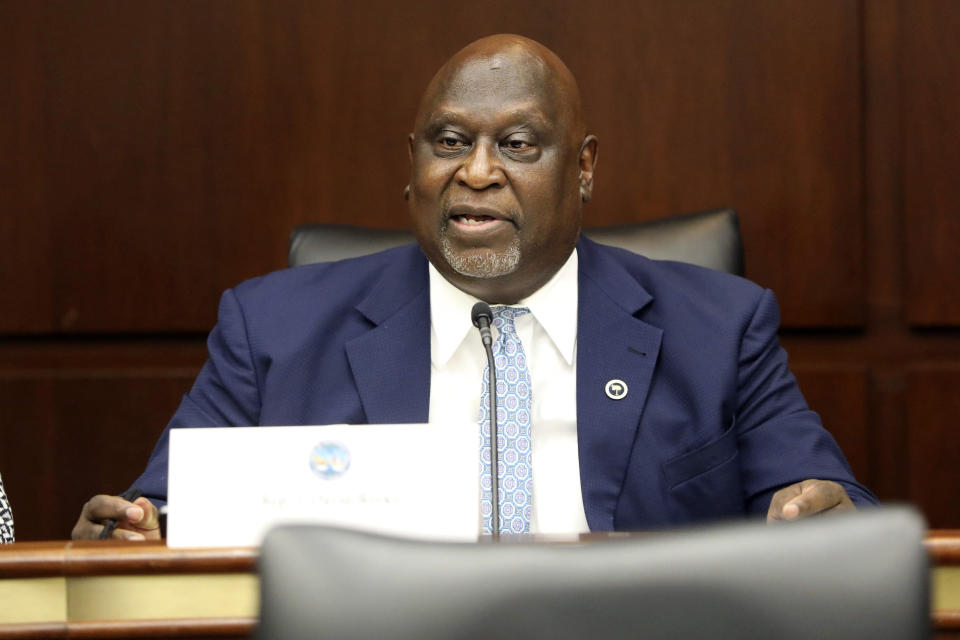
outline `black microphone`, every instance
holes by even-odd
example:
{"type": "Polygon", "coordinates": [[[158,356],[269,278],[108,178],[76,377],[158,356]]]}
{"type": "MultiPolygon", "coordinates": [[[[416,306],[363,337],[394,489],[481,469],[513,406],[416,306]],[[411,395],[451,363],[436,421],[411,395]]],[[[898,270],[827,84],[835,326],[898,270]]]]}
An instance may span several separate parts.
{"type": "Polygon", "coordinates": [[[492,311],[490,307],[487,303],[481,301],[476,303],[473,307],[471,313],[471,317],[473,325],[479,328],[483,345],[489,348],[492,344],[492,337],[490,327],[492,320],[492,311]]]}
{"type": "Polygon", "coordinates": [[[491,484],[492,510],[492,536],[496,541],[499,537],[499,511],[498,466],[496,404],[496,374],[492,349],[492,337],[490,327],[493,317],[492,310],[488,304],[482,301],[476,303],[473,307],[471,313],[472,322],[480,331],[481,339],[485,349],[489,373],[489,410],[490,432],[491,484]]]}

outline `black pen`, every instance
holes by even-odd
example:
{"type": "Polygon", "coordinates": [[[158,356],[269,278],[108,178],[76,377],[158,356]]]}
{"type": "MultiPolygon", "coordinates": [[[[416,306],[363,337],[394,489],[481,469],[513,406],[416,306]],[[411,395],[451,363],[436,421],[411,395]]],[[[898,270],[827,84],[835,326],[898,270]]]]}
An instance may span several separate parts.
{"type": "MultiPolygon", "coordinates": [[[[113,518],[106,520],[104,527],[100,534],[99,539],[109,539],[118,525],[118,520],[113,518]]],[[[142,492],[139,488],[134,487],[119,496],[130,503],[142,496],[142,492]]]]}

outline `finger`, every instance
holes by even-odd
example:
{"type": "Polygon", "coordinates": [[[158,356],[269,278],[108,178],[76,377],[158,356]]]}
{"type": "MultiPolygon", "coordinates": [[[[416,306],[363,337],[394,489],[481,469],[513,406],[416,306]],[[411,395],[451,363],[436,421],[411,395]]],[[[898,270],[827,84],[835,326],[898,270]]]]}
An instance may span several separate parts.
{"type": "Polygon", "coordinates": [[[767,515],[767,522],[775,522],[783,519],[782,513],[784,505],[794,498],[800,495],[802,491],[802,483],[796,483],[777,491],[772,498],[767,515]]]}
{"type": "Polygon", "coordinates": [[[120,524],[125,528],[131,529],[135,531],[150,531],[159,529],[159,513],[157,509],[150,500],[144,497],[141,497],[136,499],[126,511],[126,521],[120,524]]]}
{"type": "Polygon", "coordinates": [[[110,533],[109,538],[131,540],[159,539],[160,535],[158,514],[155,506],[146,498],[139,498],[132,503],[118,496],[98,495],[92,498],[84,505],[80,517],[71,534],[71,539],[99,539],[109,519],[116,520],[118,526],[110,533]]]}
{"type": "Polygon", "coordinates": [[[71,532],[71,540],[86,540],[99,538],[103,526],[93,522],[88,519],[82,513],[71,532]]]}
{"type": "Polygon", "coordinates": [[[782,518],[788,520],[793,520],[813,515],[830,509],[840,504],[847,494],[839,484],[829,481],[809,480],[801,483],[801,494],[787,502],[782,509],[782,518]]]}
{"type": "Polygon", "coordinates": [[[127,510],[134,506],[131,503],[117,496],[101,495],[93,496],[84,506],[80,516],[92,522],[99,523],[108,519],[127,520],[127,510]]]}
{"type": "Polygon", "coordinates": [[[84,504],[77,522],[71,533],[71,538],[75,540],[86,539],[98,539],[103,529],[103,523],[110,519],[120,520],[124,518],[126,509],[132,505],[119,497],[100,494],[93,497],[84,504]]]}
{"type": "Polygon", "coordinates": [[[112,531],[110,538],[132,541],[142,541],[146,540],[146,536],[143,533],[133,530],[118,527],[112,531]]]}
{"type": "Polygon", "coordinates": [[[136,541],[151,540],[158,540],[162,537],[159,525],[159,513],[156,507],[146,498],[142,497],[137,499],[125,510],[125,518],[118,521],[117,527],[110,534],[110,538],[136,541]]]}

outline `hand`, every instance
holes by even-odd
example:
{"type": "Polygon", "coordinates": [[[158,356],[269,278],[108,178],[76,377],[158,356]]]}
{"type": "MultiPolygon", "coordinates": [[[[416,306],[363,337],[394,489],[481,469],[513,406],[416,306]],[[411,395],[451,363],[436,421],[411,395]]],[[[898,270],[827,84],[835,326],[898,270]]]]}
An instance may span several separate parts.
{"type": "Polygon", "coordinates": [[[821,513],[829,513],[856,509],[843,487],[836,482],[812,479],[808,479],[781,489],[774,494],[767,515],[767,522],[788,521],[796,520],[821,513]]]}
{"type": "Polygon", "coordinates": [[[104,522],[112,517],[117,520],[118,524],[111,537],[115,539],[138,540],[157,540],[161,539],[158,510],[147,498],[141,497],[131,503],[117,496],[97,495],[90,499],[84,506],[78,521],[72,531],[71,537],[75,540],[86,539],[98,539],[104,527],[104,522]]]}

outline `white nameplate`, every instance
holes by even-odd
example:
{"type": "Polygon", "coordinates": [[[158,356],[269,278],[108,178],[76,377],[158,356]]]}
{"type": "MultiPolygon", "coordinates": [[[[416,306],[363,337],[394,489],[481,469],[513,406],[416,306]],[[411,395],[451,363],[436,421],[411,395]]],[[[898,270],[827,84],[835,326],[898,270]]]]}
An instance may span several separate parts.
{"type": "Polygon", "coordinates": [[[323,523],[403,536],[439,540],[476,541],[479,525],[479,437],[477,425],[389,425],[341,425],[302,427],[187,428],[170,430],[167,538],[168,547],[258,546],[269,528],[280,523],[323,523]]]}

